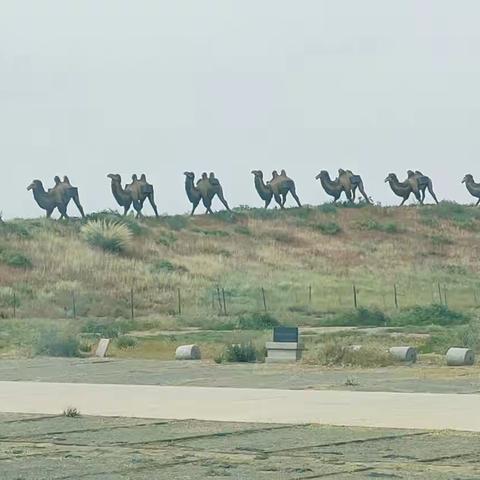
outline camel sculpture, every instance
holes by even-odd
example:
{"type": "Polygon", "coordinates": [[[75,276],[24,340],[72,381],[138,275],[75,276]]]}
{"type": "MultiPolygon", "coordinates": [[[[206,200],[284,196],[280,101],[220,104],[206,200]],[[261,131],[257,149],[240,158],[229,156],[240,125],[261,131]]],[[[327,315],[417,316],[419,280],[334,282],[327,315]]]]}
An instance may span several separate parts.
{"type": "Polygon", "coordinates": [[[352,195],[352,202],[354,202],[356,197],[356,191],[358,187],[358,189],[368,204],[371,204],[371,200],[367,195],[364,189],[363,181],[360,175],[356,175],[350,170],[344,170],[340,168],[338,171],[338,178],[339,182],[343,185],[345,191],[351,191],[352,195]]]}
{"type": "MultiPolygon", "coordinates": [[[[185,179],[185,190],[188,198],[192,204],[192,210],[190,214],[192,217],[199,203],[202,199],[202,195],[199,189],[195,185],[195,174],[192,172],[184,171],[185,179]]],[[[208,213],[208,208],[207,211],[208,213]]]]}
{"type": "Polygon", "coordinates": [[[132,177],[132,183],[126,186],[125,190],[130,192],[134,206],[134,207],[137,212],[137,218],[142,216],[141,210],[142,211],[145,200],[148,199],[154,211],[156,217],[159,218],[158,210],[154,200],[154,192],[153,185],[149,184],[146,179],[146,175],[144,174],[141,175],[140,180],[135,173],[132,177]]]}
{"type": "Polygon", "coordinates": [[[345,187],[338,179],[332,180],[326,170],[323,170],[314,178],[320,181],[323,188],[327,194],[333,197],[333,203],[335,203],[340,197],[343,191],[347,195],[347,199],[352,202],[352,196],[351,189],[345,189],[345,187]]]}
{"type": "Polygon", "coordinates": [[[395,194],[403,199],[399,206],[403,206],[404,204],[410,196],[411,193],[413,192],[419,202],[421,200],[420,194],[417,190],[415,193],[412,189],[412,185],[408,179],[406,181],[402,182],[399,181],[397,175],[394,173],[389,173],[384,182],[389,184],[392,190],[395,194]]]}
{"type": "Polygon", "coordinates": [[[477,207],[480,203],[480,183],[476,183],[474,180],[473,176],[470,174],[466,174],[462,181],[466,186],[467,189],[471,195],[477,198],[478,198],[478,200],[475,205],[477,207]]]}
{"type": "Polygon", "coordinates": [[[274,198],[277,203],[282,210],[284,207],[288,193],[290,193],[297,203],[298,207],[302,206],[300,202],[299,198],[296,192],[295,182],[287,176],[286,171],[282,169],[280,175],[275,169],[272,173],[272,179],[268,182],[267,187],[271,189],[274,198]]]}
{"type": "Polygon", "coordinates": [[[73,200],[82,217],[85,218],[85,214],[82,206],[79,199],[78,188],[71,185],[68,177],[66,176],[63,177],[63,181],[57,176],[54,177],[55,186],[51,189],[48,190],[48,192],[54,192],[61,196],[62,200],[65,205],[65,208],[67,208],[70,200],[73,200]]]}
{"type": "Polygon", "coordinates": [[[437,204],[439,203],[433,189],[433,184],[430,178],[419,171],[415,171],[407,170],[408,181],[412,188],[412,190],[418,198],[417,193],[420,193],[420,197],[419,201],[423,206],[425,198],[427,189],[437,204]]]}
{"type": "Polygon", "coordinates": [[[273,197],[273,193],[270,185],[264,184],[263,173],[261,170],[253,170],[251,172],[254,176],[254,183],[256,190],[260,197],[265,203],[264,208],[268,208],[270,204],[273,197]]]}
{"type": "Polygon", "coordinates": [[[230,211],[230,208],[224,196],[222,187],[219,180],[215,176],[213,172],[211,172],[208,177],[206,173],[207,172],[203,172],[201,178],[197,183],[196,187],[199,191],[201,195],[202,200],[207,210],[207,213],[212,213],[211,206],[213,198],[217,196],[218,198],[228,211],[230,211]]]}
{"type": "Polygon", "coordinates": [[[35,200],[41,209],[45,209],[47,218],[51,218],[53,211],[57,208],[61,214],[60,219],[67,219],[68,217],[66,210],[68,202],[65,202],[62,191],[59,190],[55,191],[54,190],[48,191],[45,190],[41,181],[36,178],[27,188],[28,191],[32,191],[35,200]]]}
{"type": "MultiPolygon", "coordinates": [[[[111,187],[112,193],[115,199],[120,206],[124,208],[124,216],[126,216],[133,202],[131,191],[127,190],[128,189],[122,187],[121,178],[120,174],[108,174],[107,177],[111,179],[111,187]]],[[[136,202],[135,206],[140,209],[140,203],[136,202]]],[[[137,215],[138,213],[139,210],[137,210],[137,215]]]]}

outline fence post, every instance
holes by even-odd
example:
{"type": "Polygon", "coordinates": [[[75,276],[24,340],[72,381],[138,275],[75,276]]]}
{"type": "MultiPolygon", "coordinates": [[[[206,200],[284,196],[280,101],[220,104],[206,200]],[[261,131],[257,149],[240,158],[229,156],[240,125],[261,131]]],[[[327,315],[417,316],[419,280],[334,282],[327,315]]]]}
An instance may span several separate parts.
{"type": "Polygon", "coordinates": [[[440,283],[438,282],[437,286],[438,286],[439,300],[440,306],[443,302],[442,301],[442,296],[440,283]]]}
{"type": "Polygon", "coordinates": [[[395,308],[398,309],[399,307],[398,302],[398,298],[396,284],[394,284],[394,296],[395,308]]]}
{"type": "Polygon", "coordinates": [[[223,306],[222,304],[220,290],[219,286],[217,286],[217,293],[219,308],[220,314],[222,314],[223,310],[223,306]]]}
{"type": "Polygon", "coordinates": [[[13,317],[15,320],[16,316],[16,294],[17,293],[13,292],[13,317]]]}
{"type": "Polygon", "coordinates": [[[444,286],[444,304],[448,309],[447,294],[447,289],[445,284],[444,286]]]}
{"type": "Polygon", "coordinates": [[[264,287],[262,287],[262,293],[264,308],[265,312],[267,312],[267,306],[265,292],[264,287]]]}
{"type": "Polygon", "coordinates": [[[226,299],[225,295],[225,291],[223,287],[222,289],[223,305],[224,315],[227,316],[226,299]]]}
{"type": "Polygon", "coordinates": [[[358,308],[357,299],[357,290],[355,284],[353,284],[353,294],[354,306],[356,310],[358,308]]]}
{"type": "Polygon", "coordinates": [[[312,301],[312,287],[313,286],[309,285],[309,302],[311,305],[312,301]]]}
{"type": "Polygon", "coordinates": [[[73,318],[76,319],[76,304],[75,291],[72,291],[72,308],[73,318]]]}
{"type": "Polygon", "coordinates": [[[132,286],[130,294],[131,318],[132,322],[134,319],[134,290],[132,286]]]}
{"type": "Polygon", "coordinates": [[[180,288],[177,289],[178,301],[178,314],[180,315],[182,314],[181,297],[181,292],[180,288]]]}

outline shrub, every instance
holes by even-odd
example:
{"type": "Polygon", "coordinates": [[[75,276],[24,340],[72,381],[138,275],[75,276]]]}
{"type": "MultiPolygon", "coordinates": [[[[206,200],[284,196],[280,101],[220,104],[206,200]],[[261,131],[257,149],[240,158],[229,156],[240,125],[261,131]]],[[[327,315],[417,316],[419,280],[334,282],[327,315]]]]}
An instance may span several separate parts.
{"type": "Polygon", "coordinates": [[[76,418],[80,416],[81,415],[79,410],[75,407],[68,407],[63,411],[63,415],[66,417],[72,418],[76,418]]]}
{"type": "Polygon", "coordinates": [[[331,203],[325,203],[317,207],[318,210],[323,213],[333,214],[337,213],[337,208],[335,204],[331,203]]]}
{"type": "Polygon", "coordinates": [[[162,234],[154,241],[159,244],[169,247],[173,245],[177,240],[177,237],[172,233],[170,232],[166,232],[162,234]]]}
{"type": "Polygon", "coordinates": [[[46,330],[48,331],[43,331],[35,341],[34,350],[37,355],[45,355],[55,357],[75,357],[79,356],[79,340],[74,336],[67,333],[63,333],[53,330],[46,330]]]}
{"type": "Polygon", "coordinates": [[[234,228],[235,233],[243,235],[251,235],[251,232],[249,228],[245,226],[238,226],[234,228]]]}
{"type": "Polygon", "coordinates": [[[337,314],[326,323],[332,326],[384,326],[389,322],[389,318],[382,311],[375,309],[369,309],[362,307],[348,312],[346,312],[337,314]]]}
{"type": "Polygon", "coordinates": [[[381,223],[376,220],[372,218],[367,218],[357,222],[357,228],[361,230],[372,231],[378,231],[388,233],[398,233],[400,230],[396,224],[392,222],[386,223],[381,223]]]}
{"type": "Polygon", "coordinates": [[[0,261],[5,264],[11,267],[28,269],[32,268],[32,263],[30,259],[21,253],[16,251],[9,250],[5,250],[0,247],[0,261]]]}
{"type": "Polygon", "coordinates": [[[188,225],[189,221],[187,217],[179,215],[176,215],[172,216],[167,216],[163,217],[162,221],[171,229],[177,231],[179,231],[185,229],[188,225]]]}
{"type": "Polygon", "coordinates": [[[94,334],[101,337],[108,338],[115,338],[134,329],[136,324],[132,321],[109,321],[101,322],[90,320],[82,327],[81,331],[84,333],[94,334]]]}
{"type": "Polygon", "coordinates": [[[341,233],[342,229],[341,228],[337,223],[333,222],[328,222],[324,223],[320,223],[312,225],[312,228],[326,235],[336,235],[340,233],[341,233]]]}
{"type": "Polygon", "coordinates": [[[133,214],[128,215],[124,216],[115,211],[111,210],[103,210],[103,211],[91,213],[85,218],[90,222],[95,221],[112,223],[114,224],[119,223],[125,225],[132,234],[137,236],[142,234],[146,231],[135,218],[133,214]]]}
{"type": "Polygon", "coordinates": [[[134,348],[137,344],[137,340],[133,337],[124,335],[119,337],[116,340],[116,345],[119,349],[124,350],[131,348],[134,348]]]}
{"type": "Polygon", "coordinates": [[[348,347],[337,343],[329,342],[322,345],[318,351],[317,357],[319,364],[327,366],[347,366],[370,367],[382,367],[390,365],[394,362],[388,352],[384,349],[378,347],[364,346],[357,350],[348,347]]]}
{"type": "Polygon", "coordinates": [[[465,314],[451,310],[447,306],[436,304],[428,306],[417,306],[410,308],[404,309],[392,318],[392,325],[398,326],[407,325],[440,325],[445,326],[458,325],[467,323],[469,319],[465,314]]]}
{"type": "Polygon", "coordinates": [[[27,221],[21,220],[14,220],[6,222],[0,221],[0,235],[9,235],[16,236],[22,238],[32,238],[31,228],[27,221]]]}
{"type": "Polygon", "coordinates": [[[458,204],[454,202],[442,201],[438,205],[425,207],[421,210],[421,214],[425,221],[442,219],[450,221],[456,224],[460,228],[470,230],[478,230],[480,226],[478,222],[480,219],[480,211],[479,211],[468,206],[458,204]]]}
{"type": "Polygon", "coordinates": [[[278,320],[268,313],[252,313],[243,315],[238,319],[238,328],[244,330],[264,330],[272,328],[279,325],[278,320]]]}
{"type": "Polygon", "coordinates": [[[121,253],[126,251],[129,247],[132,234],[131,233],[127,226],[120,222],[111,222],[107,220],[103,221],[100,220],[96,221],[92,221],[83,226],[82,231],[84,238],[91,246],[100,248],[111,253],[121,253]]]}
{"type": "Polygon", "coordinates": [[[163,259],[155,262],[151,265],[150,270],[153,273],[170,273],[177,272],[182,273],[189,272],[187,268],[183,266],[176,265],[167,260],[163,259]]]}
{"type": "Polygon", "coordinates": [[[259,355],[256,349],[252,343],[248,342],[249,343],[234,344],[226,346],[222,355],[222,360],[228,362],[255,362],[259,355]]]}

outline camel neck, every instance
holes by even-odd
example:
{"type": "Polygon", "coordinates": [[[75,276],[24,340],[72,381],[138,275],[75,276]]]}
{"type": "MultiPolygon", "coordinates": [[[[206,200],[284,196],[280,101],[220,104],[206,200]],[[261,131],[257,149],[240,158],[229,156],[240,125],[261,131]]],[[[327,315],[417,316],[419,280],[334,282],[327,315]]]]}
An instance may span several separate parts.
{"type": "Polygon", "coordinates": [[[408,191],[412,188],[411,187],[410,184],[407,184],[399,182],[398,179],[391,179],[390,178],[389,183],[392,189],[397,195],[402,196],[408,191]]]}
{"type": "Polygon", "coordinates": [[[45,207],[49,200],[47,192],[45,191],[43,187],[36,187],[33,191],[34,198],[38,204],[41,208],[45,208],[45,207]]]}
{"type": "Polygon", "coordinates": [[[259,193],[262,198],[269,195],[271,193],[270,191],[265,184],[262,178],[256,176],[254,181],[257,192],[259,193]]]}
{"type": "Polygon", "coordinates": [[[198,195],[197,190],[194,184],[194,180],[190,178],[187,177],[185,180],[185,189],[188,197],[191,202],[195,201],[195,200],[198,195]]]}
{"type": "Polygon", "coordinates": [[[114,197],[118,203],[118,204],[122,206],[128,201],[126,192],[122,187],[120,183],[115,181],[112,181],[111,187],[112,191],[114,197]]]}

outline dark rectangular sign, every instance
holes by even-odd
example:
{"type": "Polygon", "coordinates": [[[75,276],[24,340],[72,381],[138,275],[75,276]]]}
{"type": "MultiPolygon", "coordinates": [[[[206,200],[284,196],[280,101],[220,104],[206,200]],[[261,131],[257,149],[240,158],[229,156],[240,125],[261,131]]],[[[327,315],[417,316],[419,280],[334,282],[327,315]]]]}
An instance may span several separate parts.
{"type": "Polygon", "coordinates": [[[298,343],[298,327],[281,327],[274,327],[273,338],[273,342],[293,342],[298,343]]]}

